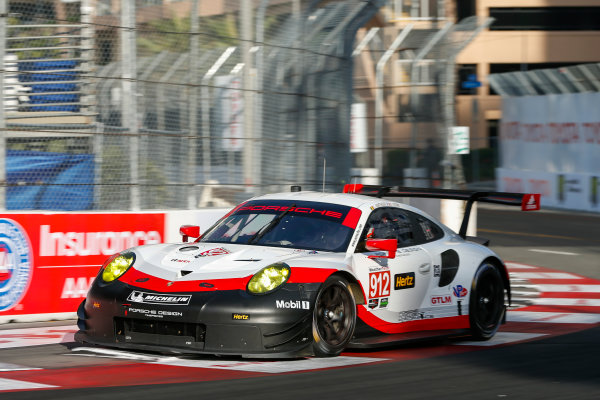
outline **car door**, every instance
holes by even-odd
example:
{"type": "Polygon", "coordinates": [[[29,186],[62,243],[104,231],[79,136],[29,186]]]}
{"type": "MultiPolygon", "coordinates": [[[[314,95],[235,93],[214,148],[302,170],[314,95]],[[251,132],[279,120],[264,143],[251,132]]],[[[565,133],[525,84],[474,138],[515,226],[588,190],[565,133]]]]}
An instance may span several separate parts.
{"type": "Polygon", "coordinates": [[[422,245],[423,237],[410,212],[394,207],[383,207],[373,210],[367,221],[354,255],[354,267],[365,289],[367,309],[375,314],[380,318],[388,322],[402,322],[406,320],[412,320],[420,308],[428,294],[433,277],[433,266],[431,256],[422,245]],[[397,239],[398,247],[394,258],[373,257],[378,254],[367,250],[365,244],[367,239],[397,239]]]}

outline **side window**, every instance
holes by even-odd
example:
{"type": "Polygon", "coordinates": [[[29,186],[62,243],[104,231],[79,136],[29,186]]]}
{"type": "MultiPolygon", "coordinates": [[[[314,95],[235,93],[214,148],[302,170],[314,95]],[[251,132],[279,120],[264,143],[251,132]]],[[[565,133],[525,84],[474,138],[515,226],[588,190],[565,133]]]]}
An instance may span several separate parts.
{"type": "Polygon", "coordinates": [[[444,233],[442,229],[438,225],[421,215],[415,213],[411,213],[414,220],[417,226],[419,236],[422,236],[422,242],[428,242],[432,241],[437,240],[443,237],[444,233]]]}
{"type": "Polygon", "coordinates": [[[397,239],[398,243],[398,247],[404,247],[412,245],[416,243],[414,227],[407,212],[401,209],[393,208],[380,208],[373,211],[370,216],[362,233],[361,238],[357,247],[356,252],[362,252],[366,251],[366,239],[397,239]]]}

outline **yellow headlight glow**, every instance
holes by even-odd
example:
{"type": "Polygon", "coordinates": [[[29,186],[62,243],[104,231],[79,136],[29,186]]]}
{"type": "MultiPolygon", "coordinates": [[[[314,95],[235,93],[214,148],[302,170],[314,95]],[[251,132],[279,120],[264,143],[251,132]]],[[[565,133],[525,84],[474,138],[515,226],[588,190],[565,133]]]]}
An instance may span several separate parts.
{"type": "Polygon", "coordinates": [[[125,273],[130,266],[134,263],[135,257],[134,253],[127,253],[114,257],[104,268],[102,274],[102,278],[104,282],[111,282],[117,279],[125,273]]]}
{"type": "Polygon", "coordinates": [[[271,265],[264,268],[254,275],[250,280],[247,287],[248,291],[253,294],[264,294],[272,291],[287,281],[290,275],[290,269],[285,263],[271,265]]]}

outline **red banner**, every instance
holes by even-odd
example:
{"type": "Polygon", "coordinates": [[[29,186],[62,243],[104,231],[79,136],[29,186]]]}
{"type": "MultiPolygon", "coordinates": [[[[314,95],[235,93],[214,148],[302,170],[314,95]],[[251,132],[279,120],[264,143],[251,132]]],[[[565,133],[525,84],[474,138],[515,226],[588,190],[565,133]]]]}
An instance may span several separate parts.
{"type": "Polygon", "coordinates": [[[36,314],[45,313],[74,313],[104,261],[112,254],[134,246],[163,242],[165,231],[165,213],[132,214],[128,213],[116,214],[70,214],[0,214],[0,316],[36,314]]]}

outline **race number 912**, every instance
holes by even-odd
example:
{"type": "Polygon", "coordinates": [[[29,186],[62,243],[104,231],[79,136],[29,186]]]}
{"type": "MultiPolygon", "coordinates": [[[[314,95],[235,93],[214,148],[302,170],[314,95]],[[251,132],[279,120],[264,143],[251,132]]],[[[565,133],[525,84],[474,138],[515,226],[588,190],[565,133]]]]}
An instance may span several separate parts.
{"type": "Polygon", "coordinates": [[[371,298],[389,296],[390,294],[390,282],[391,280],[389,271],[381,271],[379,272],[371,273],[369,277],[369,297],[371,298]]]}

